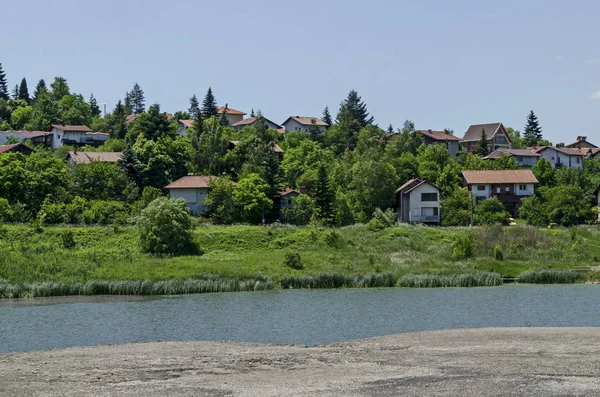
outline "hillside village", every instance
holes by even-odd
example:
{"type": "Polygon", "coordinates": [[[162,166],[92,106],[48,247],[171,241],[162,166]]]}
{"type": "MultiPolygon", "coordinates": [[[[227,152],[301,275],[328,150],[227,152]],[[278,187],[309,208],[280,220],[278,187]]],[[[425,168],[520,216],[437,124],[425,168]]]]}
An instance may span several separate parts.
{"type": "Polygon", "coordinates": [[[554,145],[543,139],[541,128],[532,110],[528,116],[524,135],[500,122],[471,125],[462,135],[449,130],[416,129],[408,120],[401,129],[380,129],[355,90],[344,99],[334,120],[327,106],[322,115],[290,116],[279,124],[257,110],[248,112],[218,105],[210,87],[201,105],[194,94],[186,111],[163,113],[157,103],[146,109],[141,88],[136,84],[109,114],[102,115],[93,96],[86,103],[80,95],[70,93],[65,79],[58,77],[48,90],[42,80],[36,88],[35,100],[27,95],[0,99],[0,126],[48,126],[39,130],[5,128],[0,134],[0,213],[7,222],[39,219],[47,223],[70,223],[124,222],[161,194],[184,199],[192,213],[210,218],[215,223],[247,222],[251,223],[278,222],[298,224],[312,223],[341,226],[358,222],[397,222],[457,225],[515,222],[511,218],[521,218],[534,225],[591,223],[597,219],[599,168],[597,156],[600,149],[585,136],[576,136],[572,143],[554,145]],[[22,112],[29,115],[25,123],[19,118],[22,112]],[[48,108],[64,109],[49,115],[48,108]],[[53,177],[36,180],[49,172],[53,177]]]}

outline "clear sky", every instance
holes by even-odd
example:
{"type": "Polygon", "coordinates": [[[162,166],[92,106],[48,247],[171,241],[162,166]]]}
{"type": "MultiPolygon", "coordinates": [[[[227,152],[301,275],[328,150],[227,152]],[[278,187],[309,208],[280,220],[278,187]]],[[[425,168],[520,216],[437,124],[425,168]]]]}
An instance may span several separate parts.
{"type": "Polygon", "coordinates": [[[187,110],[189,97],[195,93],[201,99],[211,85],[219,103],[241,110],[260,109],[266,117],[281,124],[289,115],[320,116],[326,104],[334,114],[350,89],[357,89],[380,127],[399,126],[408,118],[420,129],[452,129],[461,137],[469,124],[500,121],[522,131],[527,113],[533,109],[538,116],[547,140],[571,142],[578,135],[585,135],[600,145],[600,1],[579,1],[505,0],[501,1],[303,0],[206,1],[110,0],[98,1],[86,0],[3,1],[0,40],[0,59],[12,87],[26,76],[31,91],[40,77],[50,83],[55,75],[66,77],[72,90],[88,96],[92,91],[101,105],[105,102],[110,111],[137,80],[146,93],[147,105],[158,101],[164,111],[187,110]]]}

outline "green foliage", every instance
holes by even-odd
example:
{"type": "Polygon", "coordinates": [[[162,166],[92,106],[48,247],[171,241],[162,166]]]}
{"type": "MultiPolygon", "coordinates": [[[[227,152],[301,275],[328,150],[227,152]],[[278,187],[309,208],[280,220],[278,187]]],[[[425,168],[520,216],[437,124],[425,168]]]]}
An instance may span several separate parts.
{"type": "Polygon", "coordinates": [[[187,205],[183,199],[174,200],[170,200],[166,198],[158,198],[151,203],[142,211],[137,220],[137,227],[140,238],[141,247],[144,252],[155,254],[180,254],[190,250],[192,243],[192,238],[191,234],[192,226],[192,220],[187,205]]]}
{"type": "Polygon", "coordinates": [[[529,147],[537,146],[539,142],[543,139],[542,132],[537,116],[534,113],[532,109],[527,117],[527,122],[524,129],[523,139],[526,146],[529,147]]]}
{"type": "Polygon", "coordinates": [[[281,212],[281,222],[300,226],[303,225],[307,225],[310,221],[314,212],[315,204],[314,200],[309,196],[301,193],[297,198],[293,200],[291,208],[283,208],[281,212]]]}
{"type": "Polygon", "coordinates": [[[209,87],[203,101],[201,112],[204,118],[209,118],[217,115],[217,103],[212,91],[211,87],[209,87]]]}
{"type": "Polygon", "coordinates": [[[487,134],[485,130],[486,129],[482,129],[481,136],[478,142],[477,147],[475,152],[480,156],[485,156],[489,155],[491,151],[490,146],[490,145],[487,134]]]}
{"type": "Polygon", "coordinates": [[[376,231],[384,229],[393,226],[397,224],[397,214],[391,209],[387,209],[385,212],[378,208],[373,212],[371,219],[367,225],[367,228],[372,231],[376,231]]]}
{"type": "Polygon", "coordinates": [[[13,217],[13,210],[9,203],[7,199],[0,197],[0,223],[2,222],[11,221],[13,217]]]}
{"type": "Polygon", "coordinates": [[[474,251],[474,238],[472,234],[460,234],[455,236],[454,240],[452,244],[452,260],[458,260],[467,259],[473,257],[474,251]]]}
{"type": "Polygon", "coordinates": [[[231,224],[237,220],[238,213],[233,202],[234,183],[227,176],[210,180],[209,185],[210,189],[204,204],[207,208],[206,214],[217,224],[231,224]]]}
{"type": "Polygon", "coordinates": [[[537,196],[527,198],[522,201],[522,205],[520,209],[520,216],[527,220],[529,224],[539,226],[545,226],[551,223],[555,223],[565,226],[570,226],[592,222],[596,217],[590,197],[577,185],[560,185],[553,187],[540,188],[537,196]]]}
{"type": "Polygon", "coordinates": [[[312,217],[317,221],[325,224],[329,224],[333,223],[334,217],[333,207],[334,195],[334,191],[331,189],[326,167],[321,162],[317,170],[317,178],[312,188],[311,196],[314,198],[315,204],[315,209],[312,217]]]}
{"type": "Polygon", "coordinates": [[[308,289],[331,288],[364,288],[387,287],[394,287],[394,281],[392,275],[385,273],[365,274],[349,275],[320,273],[315,275],[297,276],[286,276],[282,278],[281,283],[282,289],[308,289]]]}
{"type": "Polygon", "coordinates": [[[493,224],[508,225],[510,216],[505,207],[495,196],[480,202],[475,206],[474,213],[474,222],[478,225],[488,225],[493,224]]]}
{"type": "Polygon", "coordinates": [[[233,189],[232,199],[233,203],[243,215],[245,221],[252,224],[260,223],[264,217],[266,212],[272,207],[273,203],[268,196],[269,189],[269,185],[257,174],[252,173],[244,176],[233,189]]]}
{"type": "Polygon", "coordinates": [[[441,222],[443,226],[466,226],[470,224],[472,199],[471,194],[466,188],[457,188],[449,195],[443,198],[440,202],[441,222]]]}
{"type": "Polygon", "coordinates": [[[518,282],[521,283],[548,284],[567,284],[580,282],[582,278],[582,274],[568,270],[544,269],[536,269],[522,273],[518,277],[518,282]]]}
{"type": "Polygon", "coordinates": [[[289,252],[285,254],[285,258],[284,262],[286,266],[292,269],[298,270],[302,270],[303,266],[301,260],[300,254],[296,252],[289,252]]]}
{"type": "Polygon", "coordinates": [[[399,282],[399,286],[403,287],[422,288],[457,287],[499,286],[503,284],[500,274],[493,272],[477,272],[473,273],[444,275],[442,274],[409,274],[402,277],[399,282]]]}
{"type": "Polygon", "coordinates": [[[6,77],[6,75],[2,67],[2,65],[0,62],[0,99],[8,100],[9,98],[8,91],[8,87],[6,77]]]}
{"type": "Polygon", "coordinates": [[[330,113],[328,106],[326,106],[323,112],[322,118],[322,121],[326,123],[329,128],[332,124],[333,123],[331,114],[330,113]]]}
{"type": "Polygon", "coordinates": [[[65,249],[71,249],[75,248],[76,244],[76,240],[75,242],[73,231],[67,230],[60,235],[61,239],[61,246],[65,249]]]}

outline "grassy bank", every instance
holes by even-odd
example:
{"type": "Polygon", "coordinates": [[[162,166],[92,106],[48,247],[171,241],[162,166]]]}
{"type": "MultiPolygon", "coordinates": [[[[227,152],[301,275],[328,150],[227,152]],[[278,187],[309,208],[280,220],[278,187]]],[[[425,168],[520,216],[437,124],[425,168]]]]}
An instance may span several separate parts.
{"type": "MultiPolygon", "coordinates": [[[[181,280],[197,275],[213,274],[224,279],[249,279],[261,274],[284,288],[314,287],[329,283],[345,286],[384,286],[414,274],[463,275],[479,272],[496,273],[503,277],[516,277],[525,272],[539,268],[566,270],[597,266],[600,259],[600,228],[584,227],[572,229],[539,229],[519,226],[508,228],[436,228],[403,226],[370,232],[365,226],[354,226],[335,230],[313,227],[201,226],[194,231],[194,239],[203,253],[195,256],[157,257],[140,253],[135,228],[125,227],[115,230],[111,227],[46,227],[40,233],[25,225],[5,225],[0,228],[0,279],[14,285],[64,282],[85,284],[94,280],[112,281],[135,280],[181,280]],[[350,277],[328,281],[318,274],[344,275],[350,277]],[[67,230],[73,232],[74,244],[62,238],[67,230]],[[285,261],[291,254],[298,254],[293,264],[285,261]]],[[[484,285],[496,283],[492,278],[487,278],[484,285]]],[[[413,277],[413,284],[426,283],[413,277]]]]}

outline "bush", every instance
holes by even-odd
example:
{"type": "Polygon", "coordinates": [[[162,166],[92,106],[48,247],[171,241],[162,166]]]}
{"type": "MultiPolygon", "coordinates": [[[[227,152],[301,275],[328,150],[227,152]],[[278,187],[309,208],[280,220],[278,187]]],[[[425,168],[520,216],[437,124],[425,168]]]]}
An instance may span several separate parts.
{"type": "Polygon", "coordinates": [[[443,275],[435,274],[409,274],[402,277],[399,282],[400,287],[425,288],[452,287],[466,287],[489,286],[498,286],[503,284],[500,274],[493,272],[473,272],[475,273],[443,275]]]}
{"type": "Polygon", "coordinates": [[[188,207],[183,199],[172,200],[162,197],[153,201],[142,211],[137,220],[137,226],[140,237],[141,245],[144,252],[155,254],[180,254],[188,251],[193,248],[192,237],[192,219],[189,213],[188,207]]]}
{"type": "Polygon", "coordinates": [[[38,218],[45,224],[57,224],[65,222],[65,207],[66,207],[64,203],[52,203],[49,199],[45,199],[39,212],[38,213],[38,218]]]}
{"type": "Polygon", "coordinates": [[[67,249],[71,249],[75,247],[76,243],[74,239],[74,235],[72,231],[69,230],[64,232],[60,235],[61,240],[61,244],[63,248],[67,249]]]}
{"type": "Polygon", "coordinates": [[[494,248],[494,255],[495,259],[499,261],[503,261],[504,257],[503,256],[502,250],[501,252],[500,247],[496,246],[494,248]]]}
{"type": "Polygon", "coordinates": [[[582,278],[581,274],[573,271],[548,269],[537,269],[529,271],[523,273],[518,276],[518,282],[521,283],[548,284],[566,284],[579,282],[582,278]]]}
{"type": "Polygon", "coordinates": [[[302,270],[303,266],[301,262],[301,258],[299,253],[295,252],[287,252],[285,256],[285,264],[286,266],[296,270],[302,270]]]}
{"type": "Polygon", "coordinates": [[[508,225],[510,216],[503,204],[495,197],[490,198],[482,201],[475,207],[474,214],[474,220],[477,225],[486,225],[495,224],[508,225]]]}
{"type": "Polygon", "coordinates": [[[281,214],[281,222],[300,226],[308,224],[310,221],[314,211],[314,200],[309,196],[304,194],[300,194],[292,203],[292,207],[282,209],[281,214]]]}
{"type": "Polygon", "coordinates": [[[0,198],[0,222],[4,221],[8,221],[12,220],[13,212],[13,210],[10,205],[7,199],[3,198],[0,198]]]}
{"type": "Polygon", "coordinates": [[[389,209],[384,212],[378,207],[374,212],[371,219],[367,225],[367,228],[371,231],[378,231],[392,226],[396,224],[397,220],[397,214],[391,209],[389,209]]]}
{"type": "Polygon", "coordinates": [[[471,258],[473,255],[473,237],[470,233],[468,234],[461,234],[456,237],[452,245],[452,259],[457,260],[471,258]]]}

